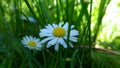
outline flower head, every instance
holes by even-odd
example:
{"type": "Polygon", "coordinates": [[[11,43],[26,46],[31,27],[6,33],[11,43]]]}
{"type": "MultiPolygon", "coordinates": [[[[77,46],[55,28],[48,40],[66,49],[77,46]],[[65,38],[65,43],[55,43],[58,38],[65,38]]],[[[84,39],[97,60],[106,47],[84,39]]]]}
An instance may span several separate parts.
{"type": "MultiPolygon", "coordinates": [[[[55,45],[55,50],[58,51],[59,49],[59,45],[61,45],[65,48],[67,48],[67,43],[66,43],[68,35],[68,23],[65,23],[63,26],[62,23],[57,24],[59,25],[55,24],[51,24],[53,25],[47,24],[49,25],[45,26],[45,28],[40,30],[40,34],[39,32],[40,37],[44,37],[44,39],[40,42],[43,43],[47,43],[47,48],[48,48],[55,45]]],[[[74,26],[73,24],[70,29],[70,33],[69,42],[68,42],[70,46],[70,47],[74,47],[73,46],[71,42],[77,42],[77,38],[76,37],[74,37],[78,35],[78,31],[74,29],[73,30],[74,26]]]]}
{"type": "Polygon", "coordinates": [[[23,37],[22,41],[21,41],[23,45],[24,43],[24,46],[30,49],[31,49],[35,50],[33,49],[40,50],[41,50],[42,46],[39,39],[35,37],[29,36],[24,36],[26,37],[23,37]]]}

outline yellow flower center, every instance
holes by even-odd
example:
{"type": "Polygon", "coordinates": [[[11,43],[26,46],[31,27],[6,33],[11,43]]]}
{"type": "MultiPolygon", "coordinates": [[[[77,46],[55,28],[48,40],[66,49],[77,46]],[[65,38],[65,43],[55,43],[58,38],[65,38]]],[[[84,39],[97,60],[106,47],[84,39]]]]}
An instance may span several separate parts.
{"type": "Polygon", "coordinates": [[[37,45],[36,42],[32,41],[30,41],[29,40],[28,45],[34,47],[37,45]]]}
{"type": "Polygon", "coordinates": [[[63,37],[66,33],[65,29],[60,27],[56,27],[58,28],[54,28],[53,33],[54,36],[59,37],[63,37]]]}

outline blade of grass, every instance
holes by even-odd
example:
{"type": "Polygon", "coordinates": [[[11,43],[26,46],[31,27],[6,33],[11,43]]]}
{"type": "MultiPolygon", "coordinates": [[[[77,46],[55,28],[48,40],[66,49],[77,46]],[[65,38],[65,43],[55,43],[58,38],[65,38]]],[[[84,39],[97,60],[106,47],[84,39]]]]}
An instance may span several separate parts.
{"type": "Polygon", "coordinates": [[[73,54],[71,59],[70,68],[74,68],[77,55],[79,51],[79,49],[76,49],[73,54]]]}
{"type": "Polygon", "coordinates": [[[39,4],[41,8],[41,10],[45,18],[44,18],[46,21],[46,23],[51,23],[48,12],[47,11],[45,7],[44,6],[44,5],[41,0],[39,0],[39,4]]]}
{"type": "Polygon", "coordinates": [[[110,2],[110,0],[101,0],[99,7],[98,18],[97,17],[97,22],[94,28],[95,34],[94,32],[93,42],[95,42],[99,31],[100,27],[102,23],[102,20],[106,10],[107,6],[110,2]]]}
{"type": "MultiPolygon", "coordinates": [[[[34,11],[30,5],[28,0],[24,0],[24,1],[32,14],[35,18],[35,20],[36,18],[38,22],[39,20],[36,15],[34,11]]],[[[43,24],[45,23],[39,23],[40,25],[39,26],[43,27],[44,25],[43,24]]],[[[38,0],[40,1],[42,0],[38,0]]]]}

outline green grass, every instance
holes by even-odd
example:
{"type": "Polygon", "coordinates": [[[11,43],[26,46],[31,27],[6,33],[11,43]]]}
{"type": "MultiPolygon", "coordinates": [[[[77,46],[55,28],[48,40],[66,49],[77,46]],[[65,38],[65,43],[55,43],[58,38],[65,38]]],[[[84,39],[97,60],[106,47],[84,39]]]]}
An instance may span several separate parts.
{"type": "Polygon", "coordinates": [[[95,1],[93,0],[88,1],[90,2],[85,2],[85,0],[0,0],[0,68],[90,68],[88,67],[95,68],[111,68],[115,66],[115,68],[119,68],[120,64],[119,57],[115,55],[98,52],[91,49],[92,48],[85,49],[87,48],[71,48],[63,49],[63,47],[60,47],[59,51],[55,52],[53,47],[49,48],[50,49],[45,48],[41,51],[34,51],[24,47],[21,41],[22,38],[27,35],[31,35],[39,38],[39,30],[45,27],[45,25],[54,23],[58,24],[60,22],[69,22],[68,33],[68,37],[67,42],[69,41],[70,29],[70,25],[75,25],[75,29],[79,31],[78,42],[73,44],[75,45],[73,46],[78,46],[85,45],[83,46],[89,45],[90,47],[95,45],[96,44],[98,35],[99,35],[102,23],[102,20],[105,14],[107,6],[109,5],[110,1],[111,0],[102,0],[98,2],[97,8],[94,8],[95,1]],[[23,15],[27,17],[30,16],[34,17],[37,21],[36,23],[31,23],[28,18],[27,20],[29,21],[23,20],[21,20],[21,15],[23,15]],[[92,28],[91,25],[94,24],[92,28]]]}

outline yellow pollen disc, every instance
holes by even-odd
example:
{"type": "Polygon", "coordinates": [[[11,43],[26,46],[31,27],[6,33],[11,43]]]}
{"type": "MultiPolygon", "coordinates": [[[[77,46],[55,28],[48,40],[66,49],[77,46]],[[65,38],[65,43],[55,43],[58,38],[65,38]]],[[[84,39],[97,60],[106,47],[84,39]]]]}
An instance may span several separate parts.
{"type": "Polygon", "coordinates": [[[36,42],[32,41],[30,41],[29,40],[28,45],[34,47],[37,45],[36,42]]]}
{"type": "Polygon", "coordinates": [[[63,37],[66,33],[65,29],[60,27],[56,27],[58,28],[54,28],[53,33],[54,36],[59,37],[63,37]]]}

